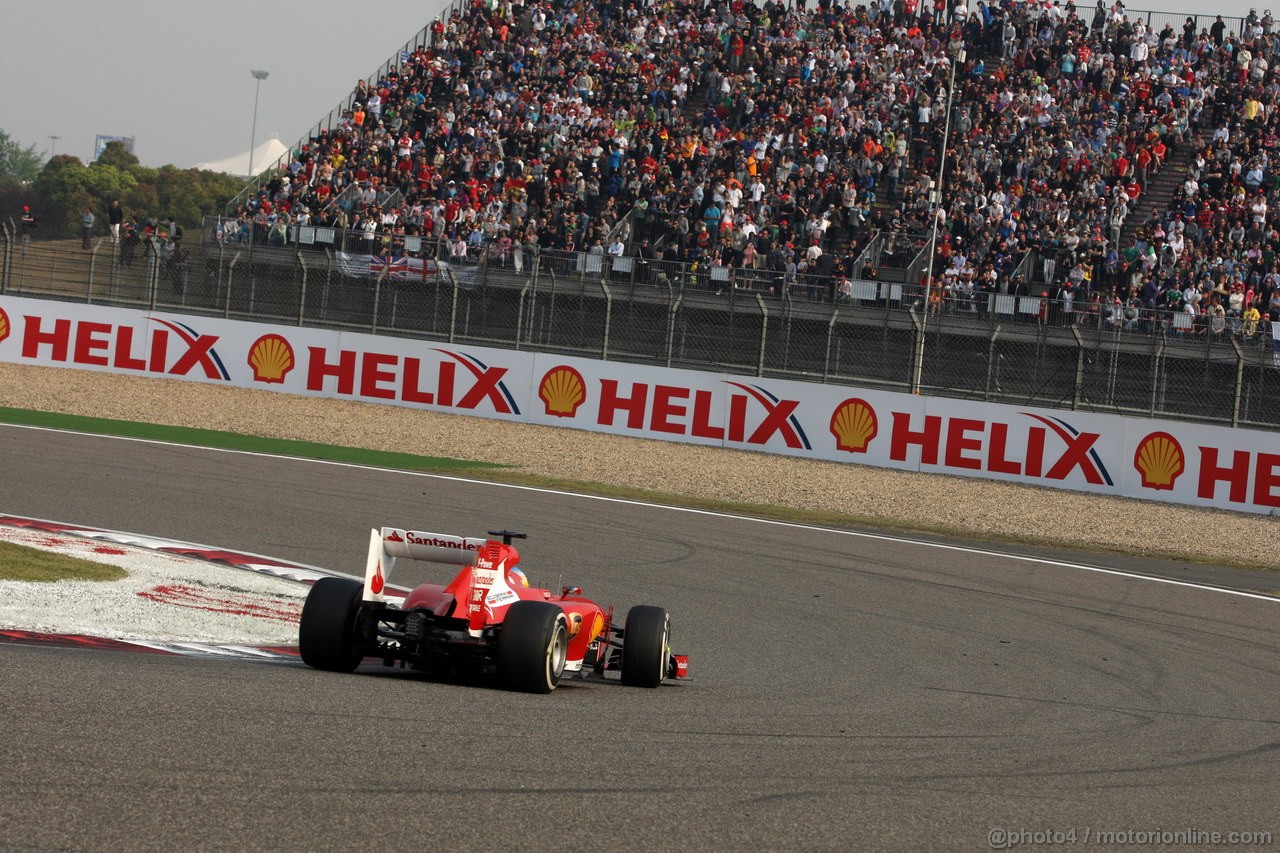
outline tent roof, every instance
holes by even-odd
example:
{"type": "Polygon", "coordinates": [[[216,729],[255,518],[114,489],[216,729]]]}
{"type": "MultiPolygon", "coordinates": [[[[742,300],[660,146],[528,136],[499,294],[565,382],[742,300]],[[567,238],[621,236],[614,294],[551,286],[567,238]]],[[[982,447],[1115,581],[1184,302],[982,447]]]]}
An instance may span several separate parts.
{"type": "MultiPolygon", "coordinates": [[[[255,146],[253,153],[252,170],[254,176],[273,166],[284,155],[291,150],[275,136],[255,146]]],[[[194,169],[217,172],[247,177],[246,172],[250,166],[250,151],[246,151],[225,159],[195,164],[194,169]]]]}

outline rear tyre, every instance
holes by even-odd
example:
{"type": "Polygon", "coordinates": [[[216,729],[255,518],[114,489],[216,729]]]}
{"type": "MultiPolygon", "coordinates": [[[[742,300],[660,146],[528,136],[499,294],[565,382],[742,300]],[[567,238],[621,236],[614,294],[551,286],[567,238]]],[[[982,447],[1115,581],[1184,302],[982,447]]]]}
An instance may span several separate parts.
{"type": "Polygon", "coordinates": [[[534,601],[518,601],[509,607],[498,638],[497,665],[501,678],[510,688],[533,693],[549,693],[558,685],[564,672],[568,643],[567,619],[562,609],[551,603],[534,601]]]}
{"type": "Polygon", "coordinates": [[[302,659],[307,665],[319,669],[338,672],[353,672],[364,656],[357,641],[356,622],[360,607],[363,584],[351,579],[326,577],[318,580],[313,586],[304,604],[299,624],[299,648],[302,659]]]}
{"type": "Polygon", "coordinates": [[[656,606],[640,605],[631,608],[628,612],[624,629],[621,664],[621,680],[626,685],[651,688],[659,686],[666,676],[669,645],[669,617],[666,609],[656,606]]]}

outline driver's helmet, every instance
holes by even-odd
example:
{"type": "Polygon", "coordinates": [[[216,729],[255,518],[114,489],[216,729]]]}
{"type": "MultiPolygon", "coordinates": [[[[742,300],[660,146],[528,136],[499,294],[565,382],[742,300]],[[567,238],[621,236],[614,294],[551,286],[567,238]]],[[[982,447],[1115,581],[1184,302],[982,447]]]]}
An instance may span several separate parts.
{"type": "Polygon", "coordinates": [[[522,570],[516,567],[512,567],[507,570],[508,579],[509,583],[513,586],[519,585],[528,588],[529,584],[528,578],[522,570]]]}

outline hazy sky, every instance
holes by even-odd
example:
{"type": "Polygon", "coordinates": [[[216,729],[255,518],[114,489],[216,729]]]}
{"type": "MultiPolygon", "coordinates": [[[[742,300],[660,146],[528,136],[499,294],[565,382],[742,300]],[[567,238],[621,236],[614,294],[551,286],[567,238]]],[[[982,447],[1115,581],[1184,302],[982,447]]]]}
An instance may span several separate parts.
{"type": "Polygon", "coordinates": [[[351,92],[357,79],[370,75],[448,5],[448,0],[212,0],[0,0],[0,127],[24,147],[33,145],[46,154],[55,143],[57,153],[92,159],[96,135],[134,136],[136,154],[144,165],[188,167],[249,151],[256,89],[251,68],[270,72],[261,84],[256,139],[259,144],[274,134],[290,146],[351,92]]]}
{"type": "MultiPolygon", "coordinates": [[[[261,85],[256,138],[258,144],[274,134],[290,146],[352,91],[356,80],[373,72],[449,4],[447,0],[164,0],[0,0],[0,127],[23,146],[91,159],[97,134],[136,137],[134,152],[145,166],[172,164],[183,168],[247,152],[252,134],[255,84],[249,69],[265,69],[270,75],[261,85]]],[[[1189,14],[1245,15],[1253,4],[1246,0],[1164,0],[1128,6],[1189,14]]],[[[1091,8],[1092,0],[1080,0],[1081,9],[1091,8]]]]}

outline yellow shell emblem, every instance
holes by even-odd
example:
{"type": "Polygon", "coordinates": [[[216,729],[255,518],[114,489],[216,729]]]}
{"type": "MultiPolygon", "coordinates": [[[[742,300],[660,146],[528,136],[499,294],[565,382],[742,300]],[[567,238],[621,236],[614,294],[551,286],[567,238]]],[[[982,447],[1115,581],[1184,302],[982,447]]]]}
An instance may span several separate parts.
{"type": "Polygon", "coordinates": [[[866,452],[869,443],[878,434],[878,421],[874,409],[865,401],[859,398],[851,398],[838,405],[833,413],[830,424],[830,430],[836,440],[837,449],[849,452],[866,452]]]}
{"type": "Polygon", "coordinates": [[[4,310],[0,308],[0,341],[6,340],[10,333],[10,322],[8,316],[4,310]]]}
{"type": "Polygon", "coordinates": [[[596,638],[600,636],[604,628],[604,620],[601,613],[597,611],[594,617],[592,626],[588,638],[588,642],[594,642],[596,638]]]}
{"type": "Polygon", "coordinates": [[[250,348],[248,362],[254,371],[254,379],[259,382],[272,383],[282,383],[285,377],[295,366],[294,350],[287,340],[277,334],[268,334],[258,339],[250,348]]]}
{"type": "Polygon", "coordinates": [[[1145,437],[1136,448],[1133,466],[1141,474],[1143,487],[1158,490],[1172,490],[1177,477],[1185,471],[1185,455],[1182,447],[1175,437],[1165,432],[1155,432],[1145,437]]]}
{"type": "Polygon", "coordinates": [[[553,368],[546,373],[540,383],[538,392],[539,398],[544,402],[546,414],[561,417],[574,417],[579,406],[586,400],[586,384],[581,374],[572,367],[562,365],[553,368]]]}

